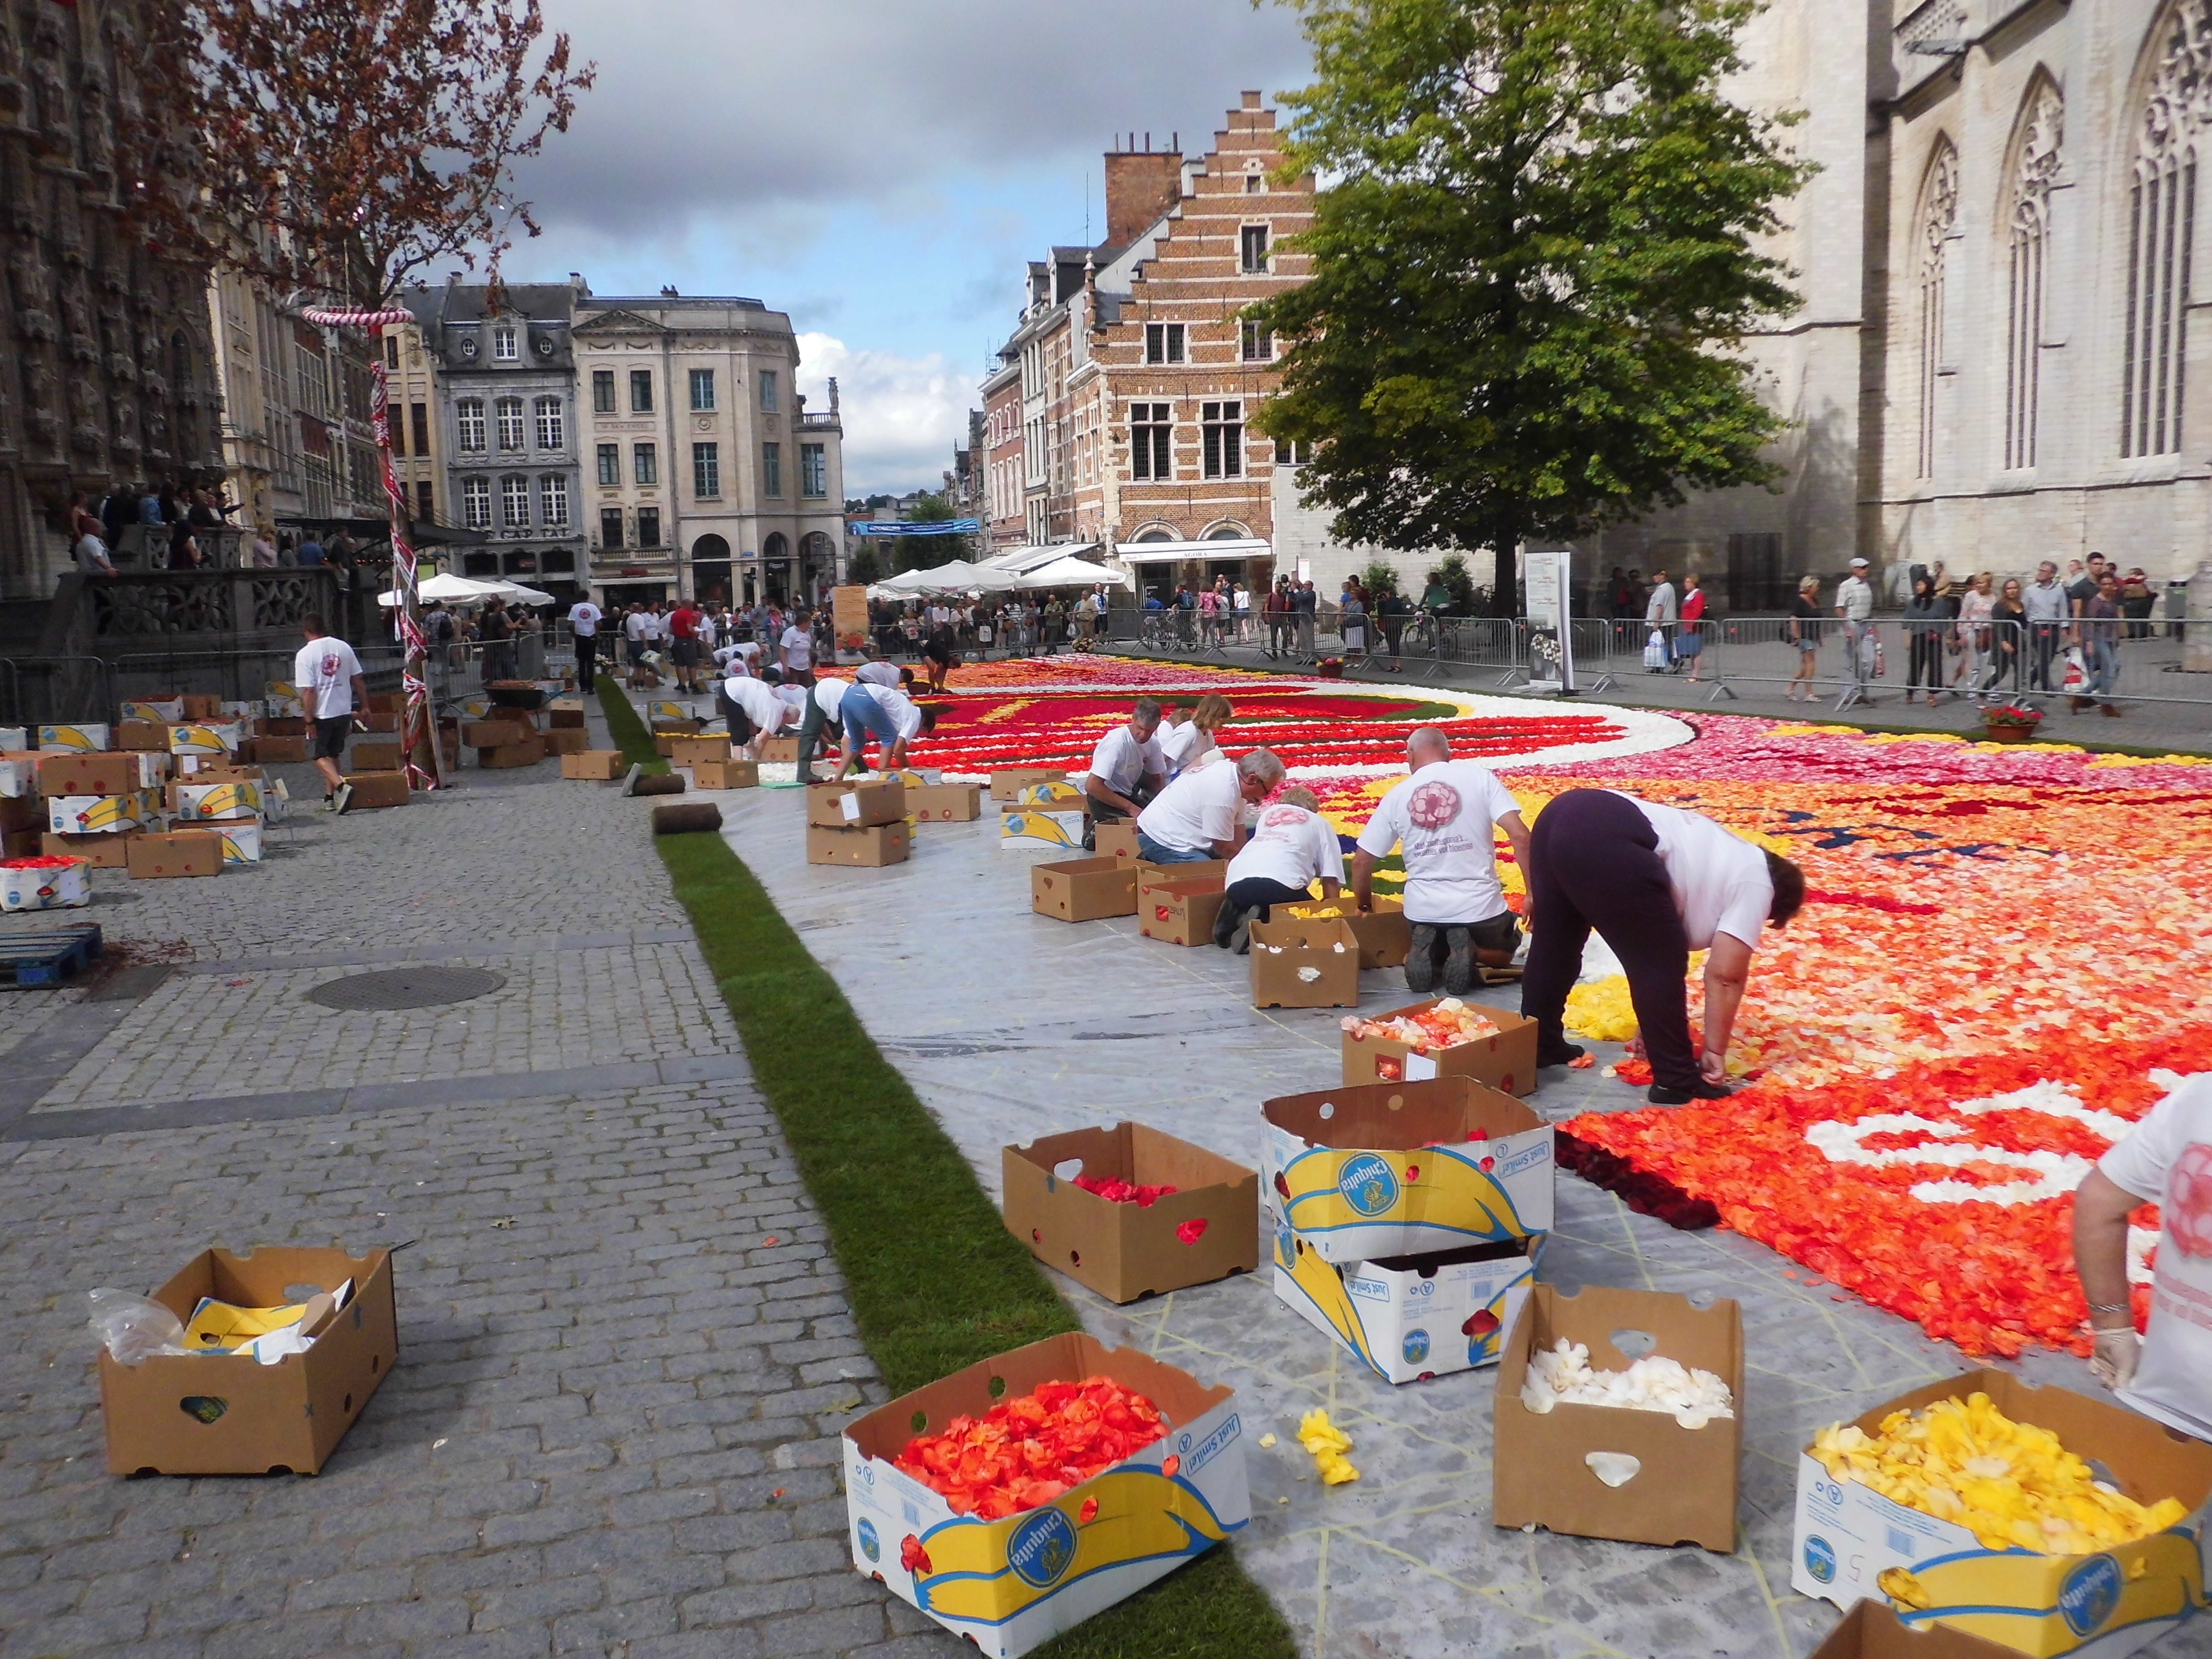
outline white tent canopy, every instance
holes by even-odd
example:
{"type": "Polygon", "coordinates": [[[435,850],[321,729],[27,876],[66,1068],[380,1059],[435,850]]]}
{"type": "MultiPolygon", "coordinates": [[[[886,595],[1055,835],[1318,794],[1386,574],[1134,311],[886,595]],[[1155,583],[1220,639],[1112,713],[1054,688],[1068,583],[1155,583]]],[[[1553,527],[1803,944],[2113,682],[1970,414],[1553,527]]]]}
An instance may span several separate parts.
{"type": "Polygon", "coordinates": [[[878,584],[876,588],[890,597],[913,598],[924,595],[1003,591],[1014,586],[1015,577],[1005,571],[955,561],[939,567],[902,573],[878,584]]]}
{"type": "Polygon", "coordinates": [[[1271,555],[1273,544],[1263,538],[1235,538],[1193,541],[1155,541],[1117,544],[1113,555],[1125,563],[1218,560],[1241,560],[1271,555]]]}
{"type": "MultiPolygon", "coordinates": [[[[501,580],[482,580],[442,573],[419,582],[418,598],[422,603],[474,604],[493,598],[533,605],[556,604],[555,596],[520,584],[501,580]]],[[[395,608],[400,601],[396,590],[380,593],[379,604],[386,608],[395,608]]]]}
{"type": "Polygon", "coordinates": [[[1097,549],[1097,543],[1030,544],[1008,549],[980,562],[982,567],[1022,576],[1065,559],[1073,558],[1097,549]]]}
{"type": "Polygon", "coordinates": [[[1125,589],[1133,586],[1133,580],[1127,573],[1115,570],[1075,557],[1065,557],[1031,571],[1021,577],[1014,585],[1021,590],[1101,586],[1125,589]]]}

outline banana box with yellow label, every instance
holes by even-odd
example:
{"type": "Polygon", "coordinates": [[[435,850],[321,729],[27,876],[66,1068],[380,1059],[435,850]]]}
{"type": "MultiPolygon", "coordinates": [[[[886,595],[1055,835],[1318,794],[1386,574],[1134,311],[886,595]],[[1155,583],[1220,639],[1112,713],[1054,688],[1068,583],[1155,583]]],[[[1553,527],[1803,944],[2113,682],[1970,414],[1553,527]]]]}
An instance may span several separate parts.
{"type": "Polygon", "coordinates": [[[843,1442],[850,1543],[855,1565],[991,1659],[1014,1659],[1155,1581],[1244,1528],[1250,1518],[1242,1425],[1231,1389],[1203,1387],[1192,1376],[1133,1348],[1109,1348],[1085,1333],[1058,1335],[980,1363],[880,1407],[847,1427],[843,1442]],[[942,1431],[957,1416],[984,1417],[1000,1400],[1019,1398],[1048,1382],[1076,1382],[1101,1375],[1147,1396],[1162,1412],[1164,1437],[1046,1504],[996,1521],[954,1513],[944,1496],[896,1468],[894,1461],[915,1436],[942,1431]]]}
{"type": "Polygon", "coordinates": [[[1404,1383],[1497,1363],[1504,1334],[1532,1285],[1542,1239],[1523,1237],[1423,1255],[1408,1255],[1341,1265],[1327,1261],[1276,1212],[1271,1212],[1274,1241],[1274,1289],[1279,1298],[1321,1329],[1336,1337],[1355,1357],[1393,1383],[1404,1383]]]}
{"type": "Polygon", "coordinates": [[[184,720],[182,698],[125,700],[120,704],[120,720],[125,723],[137,722],[166,725],[184,720]]]}
{"type": "Polygon", "coordinates": [[[1448,1077],[1409,1083],[1356,1085],[1270,1100],[1263,1104],[1262,1173],[1274,1195],[1268,1201],[1326,1261],[1344,1265],[1450,1249],[1549,1232],[1553,1220],[1553,1159],[1551,1127],[1521,1101],[1469,1078],[1448,1077]]]}
{"type": "Polygon", "coordinates": [[[1083,845],[1088,815],[1079,803],[1058,810],[1030,806],[1009,807],[1001,812],[1000,849],[1020,852],[1049,851],[1084,855],[1083,845]]]}
{"type": "Polygon", "coordinates": [[[147,790],[135,790],[128,793],[95,795],[57,795],[46,797],[49,830],[57,834],[76,835],[130,832],[157,825],[161,819],[158,793],[147,790]]]}
{"type": "Polygon", "coordinates": [[[191,825],[191,832],[210,834],[220,838],[222,861],[226,866],[256,864],[264,860],[264,821],[256,816],[222,819],[204,819],[191,825]]]}
{"type": "Polygon", "coordinates": [[[42,724],[37,727],[37,747],[43,751],[104,752],[112,748],[112,727],[106,724],[42,724]]]}
{"type": "Polygon", "coordinates": [[[179,822],[195,822],[204,819],[226,819],[263,815],[266,801],[263,782],[252,779],[210,782],[176,781],[168,785],[169,808],[179,822]]]}
{"type": "Polygon", "coordinates": [[[297,718],[304,715],[304,704],[294,684],[279,680],[265,681],[264,704],[267,715],[273,718],[297,718]]]}
{"type": "Polygon", "coordinates": [[[1890,1414],[1981,1392],[2011,1420],[2045,1430],[2126,1495],[2146,1505],[2172,1498],[2188,1509],[2185,1519],[2165,1531],[2095,1553],[2067,1555],[1986,1547],[1973,1531],[1893,1500],[1856,1481],[1839,1480],[1808,1451],[1800,1454],[1790,1582],[1798,1593],[1847,1607],[1863,1597],[1887,1602],[1910,1629],[1948,1626],[2038,1658],[2118,1659],[2152,1643],[2206,1608],[2203,1552],[2212,1482],[2212,1445],[2181,1437],[2154,1420],[2102,1401],[1984,1369],[1924,1386],[1875,1407],[1855,1421],[1870,1437],[1890,1414]]]}
{"type": "Polygon", "coordinates": [[[193,757],[225,756],[235,752],[245,734],[242,725],[234,722],[173,724],[169,729],[169,750],[172,755],[193,757]]]}

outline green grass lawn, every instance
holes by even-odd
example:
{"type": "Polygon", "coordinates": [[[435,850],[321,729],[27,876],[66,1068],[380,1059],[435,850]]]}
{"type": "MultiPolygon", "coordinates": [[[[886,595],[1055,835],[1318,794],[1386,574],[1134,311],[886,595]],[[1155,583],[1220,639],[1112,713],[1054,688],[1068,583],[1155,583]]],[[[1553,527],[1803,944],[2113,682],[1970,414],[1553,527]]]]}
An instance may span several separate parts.
{"type": "MultiPolygon", "coordinates": [[[[784,1128],[805,1186],[824,1219],[863,1340],[892,1390],[903,1393],[994,1353],[1079,1327],[1028,1250],[1011,1235],[956,1146],[871,1039],[833,979],[810,955],[751,872],[718,835],[664,836],[656,844],[743,1038],[757,1081],[784,1128]]],[[[1212,1550],[1158,1584],[1037,1650],[1042,1659],[1285,1659],[1296,1651],[1282,1617],[1224,1547],[1212,1550]]],[[[600,697],[611,732],[632,760],[665,771],[636,712],[617,690],[600,697]]]]}

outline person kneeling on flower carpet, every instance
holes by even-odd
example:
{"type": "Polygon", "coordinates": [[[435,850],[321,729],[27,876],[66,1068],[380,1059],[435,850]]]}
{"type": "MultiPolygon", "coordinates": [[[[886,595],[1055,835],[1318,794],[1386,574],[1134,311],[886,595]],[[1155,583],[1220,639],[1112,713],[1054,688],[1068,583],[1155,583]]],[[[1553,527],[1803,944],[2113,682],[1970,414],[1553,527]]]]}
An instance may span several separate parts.
{"type": "Polygon", "coordinates": [[[1528,860],[1528,835],[1516,799],[1490,769],[1474,763],[1452,760],[1449,741],[1439,729],[1425,726],[1413,732],[1407,750],[1411,775],[1385,795],[1357,844],[1352,885],[1360,910],[1373,908],[1372,879],[1377,863],[1395,847],[1401,848],[1406,875],[1405,907],[1412,938],[1405,970],[1407,989],[1420,994],[1435,987],[1440,968],[1445,994],[1462,996],[1476,984],[1476,963],[1500,968],[1510,965],[1519,942],[1517,921],[1508,906],[1497,869],[1494,832],[1503,828],[1524,872],[1528,860]]]}
{"type": "Polygon", "coordinates": [[[1246,806],[1265,800],[1284,780],[1285,764],[1269,749],[1255,749],[1233,763],[1224,759],[1184,772],[1142,811],[1137,820],[1139,856],[1143,860],[1158,866],[1231,858],[1237,850],[1237,829],[1246,806]]]}
{"type": "Polygon", "coordinates": [[[916,703],[898,689],[857,681],[848,686],[840,701],[838,711],[842,732],[843,763],[838,775],[846,777],[862,769],[867,740],[872,733],[879,743],[881,768],[886,772],[898,770],[907,764],[907,745],[916,737],[934,728],[935,710],[916,703]]]}
{"type": "Polygon", "coordinates": [[[1541,810],[1529,842],[1527,871],[1532,943],[1523,976],[1522,1012],[1538,1023],[1538,1065],[1564,1065],[1583,1052],[1565,1040],[1562,1016],[1594,927],[1623,964],[1653,1077],[1648,1099],[1666,1106],[1727,1097],[1726,1054],[1753,956],[1765,923],[1785,927],[1803,902],[1805,886],[1799,868],[1698,814],[1595,788],[1562,793],[1541,810]],[[1687,1022],[1686,979],[1690,950],[1706,950],[1703,1050],[1693,1046],[1687,1022]]]}
{"type": "MultiPolygon", "coordinates": [[[[1136,817],[1165,785],[1168,764],[1157,734],[1162,720],[1162,706],[1157,700],[1148,697],[1139,699],[1127,722],[1109,730],[1096,746],[1084,784],[1091,823],[1114,822],[1136,817]]],[[[1092,832],[1086,828],[1085,847],[1092,845],[1092,832]]]]}
{"type": "Polygon", "coordinates": [[[750,674],[728,678],[720,684],[719,702],[728,720],[732,752],[742,747],[749,757],[757,761],[765,741],[802,720],[805,705],[783,696],[781,688],[750,674]]]}
{"type": "Polygon", "coordinates": [[[2075,1195],[2075,1255],[2095,1339],[2092,1372],[2130,1407],[2191,1436],[2212,1440],[2212,1076],[2197,1075],[2185,1080],[2105,1153],[2075,1195]],[[2159,1205],[2161,1223],[2153,1267],[2148,1332],[2138,1338],[2129,1275],[2129,1213],[2145,1202],[2159,1205]]]}
{"type": "Polygon", "coordinates": [[[1249,919],[1269,921],[1272,905],[1307,901],[1313,881],[1320,881],[1323,902],[1334,902],[1341,890],[1344,873],[1341,849],[1334,829],[1320,813],[1317,798],[1303,787],[1285,789],[1261,809],[1250,840],[1233,857],[1225,873],[1225,898],[1215,921],[1213,943],[1241,955],[1249,952],[1249,919]]]}

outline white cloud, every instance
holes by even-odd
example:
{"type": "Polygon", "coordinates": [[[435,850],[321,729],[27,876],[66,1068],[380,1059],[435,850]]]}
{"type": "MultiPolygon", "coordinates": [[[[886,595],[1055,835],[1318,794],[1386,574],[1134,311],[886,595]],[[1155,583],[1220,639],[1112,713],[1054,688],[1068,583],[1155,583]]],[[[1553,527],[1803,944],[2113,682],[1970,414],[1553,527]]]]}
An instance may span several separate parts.
{"type": "Polygon", "coordinates": [[[844,467],[847,494],[857,497],[880,491],[899,493],[918,487],[938,488],[951,460],[951,448],[965,436],[967,412],[975,400],[975,376],[955,369],[939,353],[915,358],[884,350],[852,349],[835,336],[808,331],[799,336],[802,362],[800,382],[812,410],[828,409],[827,379],[837,378],[845,434],[844,467]]]}

